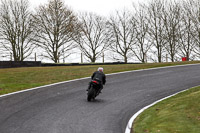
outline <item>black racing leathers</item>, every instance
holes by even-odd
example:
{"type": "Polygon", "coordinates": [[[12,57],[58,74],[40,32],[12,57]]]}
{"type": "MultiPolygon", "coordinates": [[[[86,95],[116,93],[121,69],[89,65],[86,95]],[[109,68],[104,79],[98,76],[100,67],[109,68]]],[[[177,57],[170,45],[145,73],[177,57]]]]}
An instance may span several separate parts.
{"type": "MultiPolygon", "coordinates": [[[[96,71],[96,73],[95,71],[91,77],[92,81],[93,80],[99,81],[101,86],[100,91],[103,89],[103,85],[105,85],[106,81],[106,77],[104,73],[100,71],[96,71]]],[[[91,87],[91,83],[90,81],[88,89],[91,87]]]]}
{"type": "Polygon", "coordinates": [[[106,77],[104,73],[100,71],[96,71],[96,73],[95,71],[91,77],[92,80],[96,80],[101,82],[101,84],[105,85],[106,81],[106,77]]]}

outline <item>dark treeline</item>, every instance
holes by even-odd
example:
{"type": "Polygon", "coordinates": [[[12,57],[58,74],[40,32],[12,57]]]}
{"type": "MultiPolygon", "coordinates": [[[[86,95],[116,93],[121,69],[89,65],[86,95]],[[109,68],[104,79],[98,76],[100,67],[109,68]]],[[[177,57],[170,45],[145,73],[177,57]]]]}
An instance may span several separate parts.
{"type": "Polygon", "coordinates": [[[51,0],[46,4],[41,5],[32,11],[28,0],[1,0],[0,9],[0,60],[4,58],[10,58],[16,61],[23,61],[27,59],[36,52],[44,58],[49,59],[56,63],[64,60],[73,53],[73,49],[79,50],[89,62],[96,62],[98,59],[103,57],[106,52],[106,57],[114,61],[122,61],[126,63],[132,60],[137,60],[143,63],[150,61],[157,62],[171,61],[172,62],[179,61],[183,57],[187,57],[187,60],[194,60],[200,58],[200,0],[153,0],[148,3],[133,4],[132,10],[119,10],[112,14],[108,17],[104,17],[94,13],[90,13],[86,12],[76,13],[66,5],[63,0],[51,0]]]}

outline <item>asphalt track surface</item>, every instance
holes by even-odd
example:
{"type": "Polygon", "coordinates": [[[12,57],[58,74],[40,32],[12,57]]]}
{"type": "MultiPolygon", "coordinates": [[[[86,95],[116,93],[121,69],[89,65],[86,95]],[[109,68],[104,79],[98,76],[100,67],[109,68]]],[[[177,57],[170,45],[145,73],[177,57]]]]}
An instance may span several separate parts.
{"type": "Polygon", "coordinates": [[[131,116],[139,110],[157,100],[175,93],[195,86],[200,85],[200,65],[191,65],[185,66],[139,71],[111,75],[107,75],[107,83],[102,94],[98,96],[96,100],[92,102],[87,102],[86,97],[86,90],[89,80],[90,79],[85,79],[38,89],[13,95],[2,97],[0,97],[0,133],[124,133],[127,124],[131,116]]]}

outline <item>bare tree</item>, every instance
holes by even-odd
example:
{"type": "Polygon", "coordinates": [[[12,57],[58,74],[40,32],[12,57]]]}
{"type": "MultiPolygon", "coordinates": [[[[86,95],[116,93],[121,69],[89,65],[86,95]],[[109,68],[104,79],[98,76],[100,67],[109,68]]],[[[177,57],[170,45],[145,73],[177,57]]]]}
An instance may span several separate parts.
{"type": "Polygon", "coordinates": [[[165,4],[165,8],[163,9],[163,13],[162,17],[164,25],[165,31],[164,29],[165,33],[166,33],[164,38],[162,39],[166,39],[166,43],[165,47],[167,51],[170,56],[171,61],[173,62],[175,61],[175,57],[178,53],[179,47],[180,49],[179,41],[181,25],[180,23],[181,21],[181,13],[182,15],[180,4],[176,3],[176,1],[168,1],[170,2],[165,4]]]}
{"type": "Polygon", "coordinates": [[[4,51],[4,55],[9,56],[13,55],[14,61],[22,61],[32,54],[32,52],[35,46],[34,46],[32,41],[33,41],[34,36],[33,35],[33,28],[31,16],[31,13],[29,9],[29,2],[26,0],[15,1],[9,0],[2,0],[1,3],[2,3],[0,7],[0,24],[1,22],[0,29],[0,39],[1,47],[3,47],[4,51]]]}
{"type": "Polygon", "coordinates": [[[146,7],[148,10],[148,20],[149,28],[148,33],[149,31],[149,37],[152,44],[155,48],[157,50],[152,52],[157,56],[157,58],[158,62],[162,62],[162,58],[164,50],[165,50],[165,46],[166,42],[164,38],[165,34],[164,23],[162,17],[163,16],[162,12],[164,8],[164,0],[154,0],[150,2],[146,7]]]}
{"type": "Polygon", "coordinates": [[[125,10],[121,12],[118,11],[116,12],[116,16],[111,16],[108,22],[107,23],[107,31],[108,29],[107,36],[107,41],[109,44],[110,51],[111,51],[117,54],[120,57],[113,57],[113,59],[118,60],[124,59],[122,60],[126,63],[127,63],[129,59],[133,57],[133,55],[131,51],[131,49],[135,42],[135,22],[131,20],[133,19],[132,16],[129,11],[125,10]]]}
{"type": "Polygon", "coordinates": [[[136,6],[135,9],[136,13],[134,13],[133,21],[135,21],[136,25],[135,31],[136,35],[136,41],[135,46],[134,44],[132,50],[134,54],[138,59],[140,61],[143,63],[145,63],[147,60],[147,54],[150,49],[151,49],[152,45],[152,43],[150,43],[149,38],[148,32],[149,28],[149,27],[146,15],[147,13],[147,11],[144,5],[140,4],[138,8],[136,6]]]}
{"type": "Polygon", "coordinates": [[[190,25],[193,30],[190,30],[192,34],[189,34],[193,36],[193,40],[192,38],[194,45],[191,47],[193,47],[193,51],[196,55],[196,56],[200,57],[200,7],[199,9],[200,5],[200,1],[198,0],[186,0],[185,2],[184,0],[185,7],[186,13],[190,15],[184,17],[188,17],[189,20],[187,21],[192,21],[190,25]]]}
{"type": "Polygon", "coordinates": [[[47,53],[43,53],[43,56],[57,63],[59,62],[59,60],[67,57],[71,54],[70,52],[75,46],[72,42],[72,37],[75,33],[76,26],[77,22],[77,19],[72,11],[66,6],[62,0],[50,0],[48,4],[46,5],[41,5],[37,11],[36,15],[34,15],[34,21],[36,32],[36,37],[34,41],[36,42],[39,47],[43,48],[46,52],[47,53]]]}
{"type": "Polygon", "coordinates": [[[193,19],[191,13],[192,13],[191,10],[191,6],[192,6],[190,2],[192,1],[183,1],[181,5],[182,5],[182,13],[180,14],[181,18],[180,31],[179,29],[180,45],[180,56],[183,57],[187,57],[188,62],[192,57],[191,57],[194,50],[195,43],[194,43],[195,41],[195,37],[197,32],[195,30],[195,25],[193,21],[193,19]]]}
{"type": "Polygon", "coordinates": [[[74,37],[74,40],[76,43],[81,52],[88,58],[90,62],[95,62],[98,58],[102,56],[103,53],[107,47],[106,38],[106,31],[105,22],[105,18],[104,18],[93,13],[83,13],[78,17],[80,17],[80,21],[81,25],[77,35],[79,35],[74,37]]]}

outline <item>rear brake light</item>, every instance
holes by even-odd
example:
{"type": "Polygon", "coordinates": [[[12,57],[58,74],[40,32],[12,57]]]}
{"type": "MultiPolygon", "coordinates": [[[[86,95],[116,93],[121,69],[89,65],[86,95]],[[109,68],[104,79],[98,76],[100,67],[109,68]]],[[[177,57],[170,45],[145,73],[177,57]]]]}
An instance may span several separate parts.
{"type": "Polygon", "coordinates": [[[96,81],[91,81],[94,83],[98,84],[98,82],[96,81]]]}

